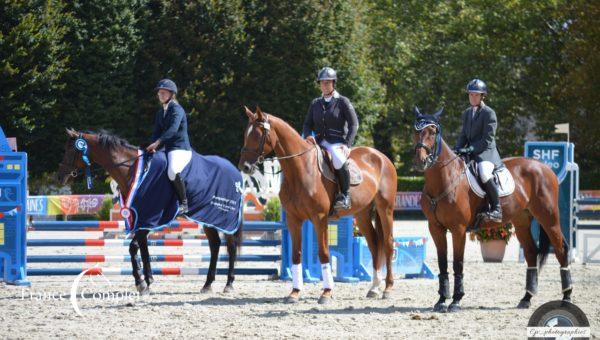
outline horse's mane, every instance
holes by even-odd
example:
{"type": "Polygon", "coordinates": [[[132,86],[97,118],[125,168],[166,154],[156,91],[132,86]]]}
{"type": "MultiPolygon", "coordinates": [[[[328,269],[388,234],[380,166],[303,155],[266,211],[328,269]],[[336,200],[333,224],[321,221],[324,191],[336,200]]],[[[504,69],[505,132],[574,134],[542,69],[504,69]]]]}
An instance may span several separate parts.
{"type": "Polygon", "coordinates": [[[102,147],[110,149],[123,148],[132,149],[137,151],[138,147],[132,145],[126,140],[105,130],[101,130],[97,133],[99,142],[102,147]]]}
{"type": "Polygon", "coordinates": [[[269,113],[268,115],[270,120],[271,119],[273,118],[273,119],[281,123],[284,127],[292,132],[292,135],[294,135],[298,138],[302,140],[304,139],[302,137],[298,131],[291,126],[288,122],[283,119],[279,117],[269,113]]]}

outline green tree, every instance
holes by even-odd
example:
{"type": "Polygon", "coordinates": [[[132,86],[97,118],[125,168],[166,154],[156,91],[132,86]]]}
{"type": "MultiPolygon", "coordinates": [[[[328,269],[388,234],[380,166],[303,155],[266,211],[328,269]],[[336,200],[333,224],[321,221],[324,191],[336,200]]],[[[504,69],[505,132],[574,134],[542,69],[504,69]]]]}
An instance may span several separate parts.
{"type": "Polygon", "coordinates": [[[50,128],[59,121],[55,103],[65,83],[64,76],[67,71],[68,56],[64,51],[66,44],[63,38],[66,33],[63,21],[69,18],[63,14],[63,4],[59,1],[3,1],[0,6],[0,124],[7,135],[17,137],[20,149],[29,152],[29,167],[34,171],[45,171],[51,159],[57,160],[57,156],[50,151],[58,146],[53,141],[57,130],[50,128]]]}

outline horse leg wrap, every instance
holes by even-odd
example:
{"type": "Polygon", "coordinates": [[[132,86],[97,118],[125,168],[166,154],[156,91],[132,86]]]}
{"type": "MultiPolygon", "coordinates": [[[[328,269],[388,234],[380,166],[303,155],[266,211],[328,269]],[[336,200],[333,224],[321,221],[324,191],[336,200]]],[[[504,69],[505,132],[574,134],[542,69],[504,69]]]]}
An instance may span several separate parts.
{"type": "Polygon", "coordinates": [[[323,281],[323,288],[326,289],[333,289],[334,284],[332,272],[330,263],[325,263],[327,264],[321,264],[322,273],[323,281]]]}
{"type": "Polygon", "coordinates": [[[572,290],[572,282],[571,275],[569,267],[564,267],[560,269],[561,277],[562,292],[564,293],[568,291],[572,290]]]}
{"type": "Polygon", "coordinates": [[[454,285],[453,300],[458,301],[456,300],[461,300],[464,295],[465,295],[464,291],[463,278],[463,274],[454,274],[454,285]]]}
{"type": "Polygon", "coordinates": [[[449,282],[448,273],[444,273],[446,274],[439,274],[439,290],[438,292],[441,298],[448,299],[450,298],[450,293],[449,282]]]}
{"type": "Polygon", "coordinates": [[[526,278],[526,290],[529,294],[534,295],[537,293],[538,287],[538,268],[536,267],[529,267],[528,269],[527,267],[526,278]]]}
{"type": "Polygon", "coordinates": [[[130,243],[129,250],[132,267],[132,273],[134,277],[135,281],[135,284],[138,285],[142,282],[142,268],[140,259],[138,255],[138,251],[139,247],[137,242],[138,241],[134,240],[130,243]]]}
{"type": "Polygon", "coordinates": [[[301,263],[299,264],[293,264],[291,270],[292,274],[293,288],[295,289],[302,290],[303,284],[302,264],[301,263]]]}

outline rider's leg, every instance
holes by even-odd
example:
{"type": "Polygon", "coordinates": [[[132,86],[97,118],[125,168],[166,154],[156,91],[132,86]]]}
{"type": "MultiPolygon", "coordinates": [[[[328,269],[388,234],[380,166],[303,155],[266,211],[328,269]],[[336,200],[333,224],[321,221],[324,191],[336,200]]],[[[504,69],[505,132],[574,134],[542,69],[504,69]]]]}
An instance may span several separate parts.
{"type": "Polygon", "coordinates": [[[493,179],[494,163],[487,161],[483,161],[478,163],[478,169],[480,178],[483,183],[483,187],[489,199],[490,204],[491,208],[486,214],[489,219],[494,222],[502,222],[502,212],[499,197],[499,193],[497,185],[493,179]]]}
{"type": "Polygon", "coordinates": [[[192,156],[192,152],[188,150],[173,150],[168,153],[168,176],[172,183],[180,203],[178,214],[179,215],[188,213],[188,204],[185,183],[181,177],[181,173],[185,167],[190,161],[192,156]]]}
{"type": "Polygon", "coordinates": [[[340,188],[340,194],[336,198],[334,205],[334,210],[346,210],[351,208],[351,200],[349,191],[350,185],[350,176],[348,166],[347,158],[344,152],[344,144],[340,143],[332,144],[327,143],[327,148],[332,156],[332,160],[336,175],[337,176],[340,188]]]}

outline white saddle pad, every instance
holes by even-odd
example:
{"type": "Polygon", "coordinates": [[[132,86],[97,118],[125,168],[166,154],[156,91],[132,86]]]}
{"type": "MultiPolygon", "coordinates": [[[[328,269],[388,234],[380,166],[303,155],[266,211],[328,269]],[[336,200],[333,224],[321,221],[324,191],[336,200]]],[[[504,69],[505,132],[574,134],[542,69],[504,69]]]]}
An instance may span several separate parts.
{"type": "MultiPolygon", "coordinates": [[[[515,183],[511,173],[506,167],[502,167],[494,172],[494,178],[491,180],[495,180],[498,184],[499,192],[499,196],[503,197],[511,195],[514,191],[515,187],[515,183]]],[[[478,196],[482,198],[485,197],[486,193],[480,185],[477,179],[473,173],[467,168],[467,177],[471,190],[478,196]]]]}

